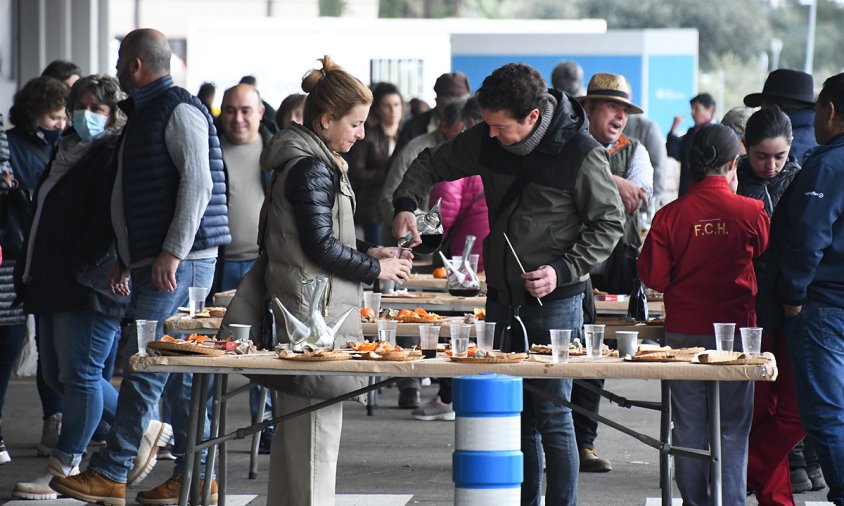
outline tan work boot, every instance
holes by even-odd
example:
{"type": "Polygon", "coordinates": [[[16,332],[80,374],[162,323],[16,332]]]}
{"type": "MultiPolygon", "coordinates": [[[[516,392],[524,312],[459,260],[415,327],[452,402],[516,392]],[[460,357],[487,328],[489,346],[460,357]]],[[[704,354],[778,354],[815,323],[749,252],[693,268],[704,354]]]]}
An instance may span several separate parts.
{"type": "Polygon", "coordinates": [[[112,480],[91,469],[89,469],[77,475],[68,477],[54,477],[50,483],[50,488],[61,494],[80,500],[108,506],[125,506],[125,495],[126,485],[112,480]]]}
{"type": "Polygon", "coordinates": [[[612,470],[610,461],[599,457],[595,449],[591,448],[584,448],[579,451],[580,465],[580,471],[583,472],[599,473],[608,472],[612,470]]]}
{"type": "Polygon", "coordinates": [[[79,470],[78,466],[69,467],[62,465],[60,461],[52,455],[49,459],[47,467],[44,473],[32,481],[17,483],[12,492],[12,497],[31,500],[48,500],[57,499],[58,494],[50,487],[50,481],[55,477],[65,477],[79,474],[79,470]]]}
{"type": "MultiPolygon", "coordinates": [[[[139,492],[136,498],[136,503],[144,505],[177,505],[179,501],[179,497],[181,492],[183,479],[182,475],[173,475],[167,481],[156,487],[150,490],[139,492]]],[[[211,485],[210,504],[217,505],[218,491],[216,480],[212,480],[211,485]]],[[[204,480],[200,480],[200,493],[204,484],[204,480]]]]}

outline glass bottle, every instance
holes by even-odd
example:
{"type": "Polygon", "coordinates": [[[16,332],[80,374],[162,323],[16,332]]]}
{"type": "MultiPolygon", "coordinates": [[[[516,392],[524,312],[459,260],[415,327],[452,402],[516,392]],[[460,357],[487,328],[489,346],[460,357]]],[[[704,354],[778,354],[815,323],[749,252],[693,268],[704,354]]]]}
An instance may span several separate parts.
{"type": "Polygon", "coordinates": [[[646,322],[648,319],[648,309],[647,298],[644,285],[639,278],[635,278],[633,285],[633,289],[630,295],[627,314],[628,318],[631,318],[638,322],[646,322]]]}
{"type": "MultiPolygon", "coordinates": [[[[441,199],[438,199],[434,206],[428,211],[417,210],[415,213],[417,228],[419,234],[422,242],[411,249],[415,254],[430,254],[435,252],[442,245],[443,235],[442,217],[440,210],[441,199]]],[[[403,247],[412,242],[412,233],[409,232],[403,239],[399,241],[399,245],[403,247]]]]}

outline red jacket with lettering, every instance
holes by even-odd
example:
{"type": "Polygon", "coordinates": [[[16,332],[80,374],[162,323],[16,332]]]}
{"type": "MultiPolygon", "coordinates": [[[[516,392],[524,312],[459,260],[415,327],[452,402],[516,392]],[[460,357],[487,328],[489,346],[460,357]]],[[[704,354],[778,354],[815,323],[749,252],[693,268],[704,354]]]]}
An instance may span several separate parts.
{"type": "Polygon", "coordinates": [[[764,211],[762,202],[734,194],[724,177],[707,177],[692,187],[686,195],[670,203],[657,212],[637,263],[638,274],[646,286],[664,293],[666,317],[665,330],[669,332],[705,335],[714,333],[712,324],[716,322],[736,323],[736,327],[756,326],[755,302],[757,287],[752,259],[760,255],[768,245],[769,218],[764,211]]]}

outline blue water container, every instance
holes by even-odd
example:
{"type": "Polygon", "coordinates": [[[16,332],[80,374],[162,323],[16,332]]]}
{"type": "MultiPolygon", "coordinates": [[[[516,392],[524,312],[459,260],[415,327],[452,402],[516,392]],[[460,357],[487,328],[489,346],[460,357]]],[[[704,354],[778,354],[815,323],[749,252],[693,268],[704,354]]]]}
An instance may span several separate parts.
{"type": "Polygon", "coordinates": [[[523,408],[522,378],[493,374],[480,374],[455,379],[453,386],[453,406],[456,414],[455,431],[455,451],[453,455],[453,480],[455,484],[455,504],[462,506],[518,505],[520,501],[520,491],[523,478],[523,455],[521,451],[520,415],[523,408]]]}

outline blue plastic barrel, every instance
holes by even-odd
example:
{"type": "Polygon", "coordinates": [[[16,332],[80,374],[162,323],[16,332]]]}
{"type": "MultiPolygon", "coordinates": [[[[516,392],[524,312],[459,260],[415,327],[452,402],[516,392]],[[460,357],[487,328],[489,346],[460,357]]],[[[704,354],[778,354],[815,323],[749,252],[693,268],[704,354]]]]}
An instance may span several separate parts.
{"type": "Polygon", "coordinates": [[[520,415],[523,408],[522,378],[493,374],[480,374],[473,376],[455,378],[453,386],[453,406],[456,414],[455,435],[455,451],[453,455],[453,480],[455,484],[455,505],[466,506],[518,505],[520,501],[520,491],[523,478],[523,456],[521,449],[520,415]]]}

